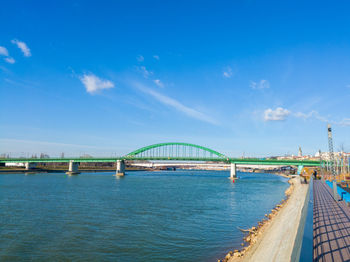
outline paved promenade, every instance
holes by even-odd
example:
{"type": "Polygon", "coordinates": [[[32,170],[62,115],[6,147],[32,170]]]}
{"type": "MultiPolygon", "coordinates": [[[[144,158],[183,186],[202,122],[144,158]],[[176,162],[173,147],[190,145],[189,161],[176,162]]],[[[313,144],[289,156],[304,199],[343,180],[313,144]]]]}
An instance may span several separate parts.
{"type": "Polygon", "coordinates": [[[314,216],[313,220],[314,236],[314,250],[313,255],[314,261],[350,261],[350,208],[346,206],[344,202],[334,201],[332,194],[332,190],[323,182],[319,180],[314,180],[314,216]]]}
{"type": "Polygon", "coordinates": [[[269,223],[260,234],[262,234],[256,243],[252,245],[251,249],[242,257],[232,257],[228,262],[249,262],[253,261],[264,262],[289,262],[292,254],[294,243],[296,237],[301,215],[308,189],[308,185],[300,184],[300,178],[294,178],[290,181],[294,186],[293,192],[286,204],[269,223]]]}

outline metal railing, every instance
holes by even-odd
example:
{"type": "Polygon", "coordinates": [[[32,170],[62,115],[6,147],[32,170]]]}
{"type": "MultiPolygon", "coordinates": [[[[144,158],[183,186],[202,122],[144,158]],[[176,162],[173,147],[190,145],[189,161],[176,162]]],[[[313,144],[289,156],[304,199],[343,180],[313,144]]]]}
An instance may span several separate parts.
{"type": "Polygon", "coordinates": [[[309,188],[308,189],[301,215],[300,221],[292,253],[291,258],[291,262],[296,262],[300,261],[301,262],[312,261],[313,257],[313,180],[314,179],[310,178],[309,188]]]}

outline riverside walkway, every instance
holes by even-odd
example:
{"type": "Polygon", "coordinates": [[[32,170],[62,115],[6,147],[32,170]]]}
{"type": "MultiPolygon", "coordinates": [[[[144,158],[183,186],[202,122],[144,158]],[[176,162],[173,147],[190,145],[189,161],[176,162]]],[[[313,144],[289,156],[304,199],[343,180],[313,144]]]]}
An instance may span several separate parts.
{"type": "Polygon", "coordinates": [[[320,261],[324,262],[333,261],[350,261],[350,208],[342,201],[335,201],[332,196],[332,190],[323,182],[315,179],[313,191],[314,195],[313,236],[313,261],[320,261]]]}

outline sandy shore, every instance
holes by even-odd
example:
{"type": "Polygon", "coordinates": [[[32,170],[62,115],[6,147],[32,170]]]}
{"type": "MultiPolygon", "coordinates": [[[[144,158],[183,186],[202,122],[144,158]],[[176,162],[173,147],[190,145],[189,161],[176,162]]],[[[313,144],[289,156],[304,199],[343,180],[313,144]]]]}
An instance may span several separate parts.
{"type": "Polygon", "coordinates": [[[279,262],[290,261],[295,239],[297,232],[301,215],[302,208],[303,208],[308,188],[308,185],[300,184],[300,178],[296,177],[289,180],[290,186],[286,191],[287,199],[273,209],[270,214],[266,215],[267,219],[259,223],[257,227],[252,227],[247,233],[247,235],[244,240],[249,245],[241,250],[236,250],[227,254],[227,256],[221,261],[236,262],[250,261],[269,262],[274,261],[279,262]]]}

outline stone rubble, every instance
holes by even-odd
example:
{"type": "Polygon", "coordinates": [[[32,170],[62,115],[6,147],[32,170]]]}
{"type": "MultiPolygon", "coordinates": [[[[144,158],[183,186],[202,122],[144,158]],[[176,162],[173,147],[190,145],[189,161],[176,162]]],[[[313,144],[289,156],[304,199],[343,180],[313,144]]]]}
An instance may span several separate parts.
{"type": "Polygon", "coordinates": [[[253,244],[257,242],[258,238],[262,235],[262,231],[267,225],[271,223],[271,221],[285,205],[287,202],[294,189],[294,185],[289,181],[287,182],[291,185],[289,187],[285,192],[285,194],[286,198],[284,199],[271,210],[271,213],[265,215],[266,219],[262,219],[264,220],[258,222],[258,225],[244,231],[246,234],[244,238],[243,237],[244,243],[241,243],[242,249],[228,252],[224,259],[220,260],[217,261],[220,262],[227,262],[232,258],[239,258],[243,257],[246,252],[250,249],[253,244]]]}

